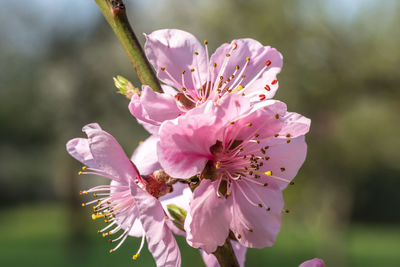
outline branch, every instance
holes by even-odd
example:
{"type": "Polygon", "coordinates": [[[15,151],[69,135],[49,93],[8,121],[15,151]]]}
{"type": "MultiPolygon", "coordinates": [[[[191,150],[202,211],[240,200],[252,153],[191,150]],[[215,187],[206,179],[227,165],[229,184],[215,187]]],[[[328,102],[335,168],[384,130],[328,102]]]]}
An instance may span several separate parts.
{"type": "Polygon", "coordinates": [[[126,14],[126,9],[122,0],[95,0],[96,3],[121,43],[137,73],[141,82],[148,85],[155,91],[162,92],[162,88],[148,60],[147,59],[141,46],[131,27],[126,14]]]}
{"type": "Polygon", "coordinates": [[[217,250],[213,253],[217,259],[221,267],[239,267],[239,265],[235,254],[233,250],[232,246],[228,237],[226,240],[225,244],[217,248],[217,250]]]}

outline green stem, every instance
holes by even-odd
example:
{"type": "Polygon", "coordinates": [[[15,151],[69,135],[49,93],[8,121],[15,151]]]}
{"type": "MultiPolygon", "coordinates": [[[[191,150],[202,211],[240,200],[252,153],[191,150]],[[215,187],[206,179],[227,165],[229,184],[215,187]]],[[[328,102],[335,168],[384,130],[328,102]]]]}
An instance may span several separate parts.
{"type": "Polygon", "coordinates": [[[213,253],[217,259],[221,267],[239,267],[239,265],[235,254],[233,250],[232,246],[228,237],[224,245],[218,247],[216,251],[213,253]]]}
{"type": "Polygon", "coordinates": [[[137,73],[142,84],[147,84],[155,91],[162,92],[161,86],[149,62],[146,57],[142,48],[128,20],[125,7],[122,0],[95,0],[98,6],[109,24],[120,41],[122,45],[137,73]]]}

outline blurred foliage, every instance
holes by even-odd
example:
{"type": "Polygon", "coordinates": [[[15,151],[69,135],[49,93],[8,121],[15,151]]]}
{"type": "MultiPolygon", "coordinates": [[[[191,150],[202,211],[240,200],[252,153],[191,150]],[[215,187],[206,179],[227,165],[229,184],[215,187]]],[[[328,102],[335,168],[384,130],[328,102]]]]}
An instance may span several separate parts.
{"type": "MultiPolygon", "coordinates": [[[[307,233],[318,240],[314,244],[308,239],[293,240],[294,245],[306,246],[297,251],[296,261],[317,256],[323,257],[333,266],[374,266],[367,256],[375,250],[381,233],[390,237],[383,229],[400,221],[398,189],[400,185],[400,139],[395,135],[399,132],[400,66],[400,3],[395,0],[336,1],[332,0],[276,1],[246,0],[192,1],[132,1],[127,1],[130,19],[142,41],[141,33],[163,28],[177,28],[192,32],[200,40],[207,39],[212,51],[222,44],[236,38],[253,38],[278,49],[284,55],[284,67],[279,77],[280,87],[276,98],[286,102],[290,110],[303,114],[312,119],[311,133],[307,137],[309,148],[307,159],[294,184],[284,192],[291,213],[283,218],[290,226],[298,225],[299,229],[291,229],[293,235],[307,233]],[[381,228],[352,228],[353,223],[381,223],[381,228]],[[306,249],[308,241],[312,248],[306,249]]],[[[75,238],[71,243],[83,245],[92,240],[85,225],[88,215],[76,206],[80,201],[77,191],[99,181],[94,179],[77,177],[76,172],[80,166],[65,153],[65,143],[70,139],[80,135],[81,126],[91,122],[98,122],[118,139],[128,154],[148,135],[128,112],[126,98],[116,93],[112,78],[119,74],[130,79],[137,88],[140,84],[119,43],[92,1],[75,0],[51,2],[45,0],[25,1],[19,0],[13,2],[13,13],[6,9],[0,10],[0,125],[0,201],[3,211],[18,204],[48,201],[64,202],[67,206],[57,212],[63,212],[69,233],[57,228],[54,238],[61,240],[75,238]]],[[[267,259],[275,252],[284,259],[294,248],[283,247],[263,250],[266,254],[250,251],[249,255],[267,259]]],[[[388,251],[400,248],[400,244],[391,238],[388,242],[388,251]]],[[[385,266],[394,266],[394,259],[388,256],[385,266]]],[[[43,236],[41,246],[50,241],[43,236]]],[[[16,221],[26,218],[25,211],[16,221]]],[[[288,238],[288,234],[282,233],[282,239],[288,238]]],[[[23,234],[29,244],[29,234],[23,234]]]]}

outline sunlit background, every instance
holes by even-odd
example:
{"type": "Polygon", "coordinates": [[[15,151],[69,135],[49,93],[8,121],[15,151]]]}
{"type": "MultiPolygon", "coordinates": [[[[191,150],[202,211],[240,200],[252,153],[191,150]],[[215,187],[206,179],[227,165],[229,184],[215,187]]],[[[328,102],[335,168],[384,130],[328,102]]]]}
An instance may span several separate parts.
{"type": "MultiPolygon", "coordinates": [[[[284,66],[279,77],[280,85],[276,98],[286,102],[290,110],[298,112],[312,119],[312,127],[307,139],[309,150],[307,159],[295,181],[284,193],[289,214],[284,214],[282,229],[275,245],[271,248],[248,250],[246,266],[296,266],[303,261],[315,257],[323,258],[328,266],[400,266],[400,141],[399,135],[400,93],[400,2],[396,0],[304,0],[300,1],[212,0],[201,1],[175,0],[128,0],[127,5],[129,18],[142,43],[142,33],[164,28],[177,28],[192,32],[200,41],[207,39],[212,52],[221,44],[236,38],[251,37],[276,48],[284,55],[284,66]]],[[[0,261],[2,266],[129,266],[140,242],[132,237],[115,254],[109,255],[110,244],[96,233],[103,223],[91,221],[89,208],[81,208],[80,190],[101,182],[98,178],[77,176],[80,165],[65,152],[65,143],[73,137],[82,136],[81,126],[95,121],[116,137],[129,156],[140,141],[148,135],[127,110],[128,100],[116,92],[111,78],[119,73],[140,86],[139,81],[124,52],[93,0],[13,0],[0,8],[0,215],[0,261]]],[[[186,245],[184,239],[179,238],[184,266],[204,266],[198,252],[186,245]]],[[[139,266],[154,266],[154,261],[146,250],[135,264],[139,266]]]]}

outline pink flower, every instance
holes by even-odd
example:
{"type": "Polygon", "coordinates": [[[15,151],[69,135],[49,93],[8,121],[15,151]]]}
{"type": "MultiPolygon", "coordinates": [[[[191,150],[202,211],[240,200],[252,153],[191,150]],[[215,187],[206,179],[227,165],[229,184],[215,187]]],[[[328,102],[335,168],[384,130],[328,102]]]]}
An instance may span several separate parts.
{"type": "Polygon", "coordinates": [[[159,131],[158,156],[161,165],[167,173],[176,178],[184,178],[200,175],[201,183],[195,190],[185,222],[188,243],[195,248],[200,248],[209,253],[214,252],[218,246],[222,245],[231,229],[240,245],[259,248],[272,245],[280,229],[281,213],[283,206],[282,191],[296,175],[305,158],[306,148],[304,136],[309,130],[310,120],[298,114],[287,112],[285,103],[269,100],[251,104],[249,100],[237,94],[227,94],[218,102],[209,101],[174,120],[165,121],[159,131]]]}
{"type": "Polygon", "coordinates": [[[316,258],[314,258],[314,259],[306,261],[299,265],[299,267],[325,267],[325,264],[323,260],[316,258]]]}
{"type": "Polygon", "coordinates": [[[164,93],[162,94],[152,92],[151,87],[143,86],[141,96],[134,95],[129,106],[131,113],[153,133],[155,134],[162,121],[172,119],[209,100],[217,101],[219,97],[228,93],[236,93],[244,96],[255,102],[273,97],[278,87],[277,75],[280,71],[282,66],[282,55],[275,49],[268,46],[264,46],[254,39],[241,39],[233,40],[230,44],[226,43],[220,46],[210,58],[206,40],[203,47],[192,34],[180,30],[166,29],[156,31],[146,36],[145,53],[156,70],[159,79],[165,83],[163,87],[164,93]]]}
{"type": "Polygon", "coordinates": [[[99,198],[82,205],[97,204],[93,208],[93,219],[102,218],[110,224],[98,232],[106,236],[111,236],[122,231],[120,236],[109,241],[118,243],[110,252],[117,250],[129,235],[138,235],[134,233],[135,221],[140,222],[143,227],[142,240],[139,250],[133,257],[134,260],[138,257],[144,243],[144,236],[147,239],[149,250],[153,255],[158,266],[180,266],[180,252],[174,237],[165,222],[163,209],[159,201],[145,190],[147,178],[141,177],[134,164],[128,159],[120,146],[112,136],[101,129],[98,124],[88,124],[83,129],[89,138],[77,138],[70,140],[67,144],[67,151],[75,158],[85,164],[80,174],[94,174],[111,179],[110,185],[101,185],[82,192],[82,194],[93,193],[94,197],[99,198]]]}

